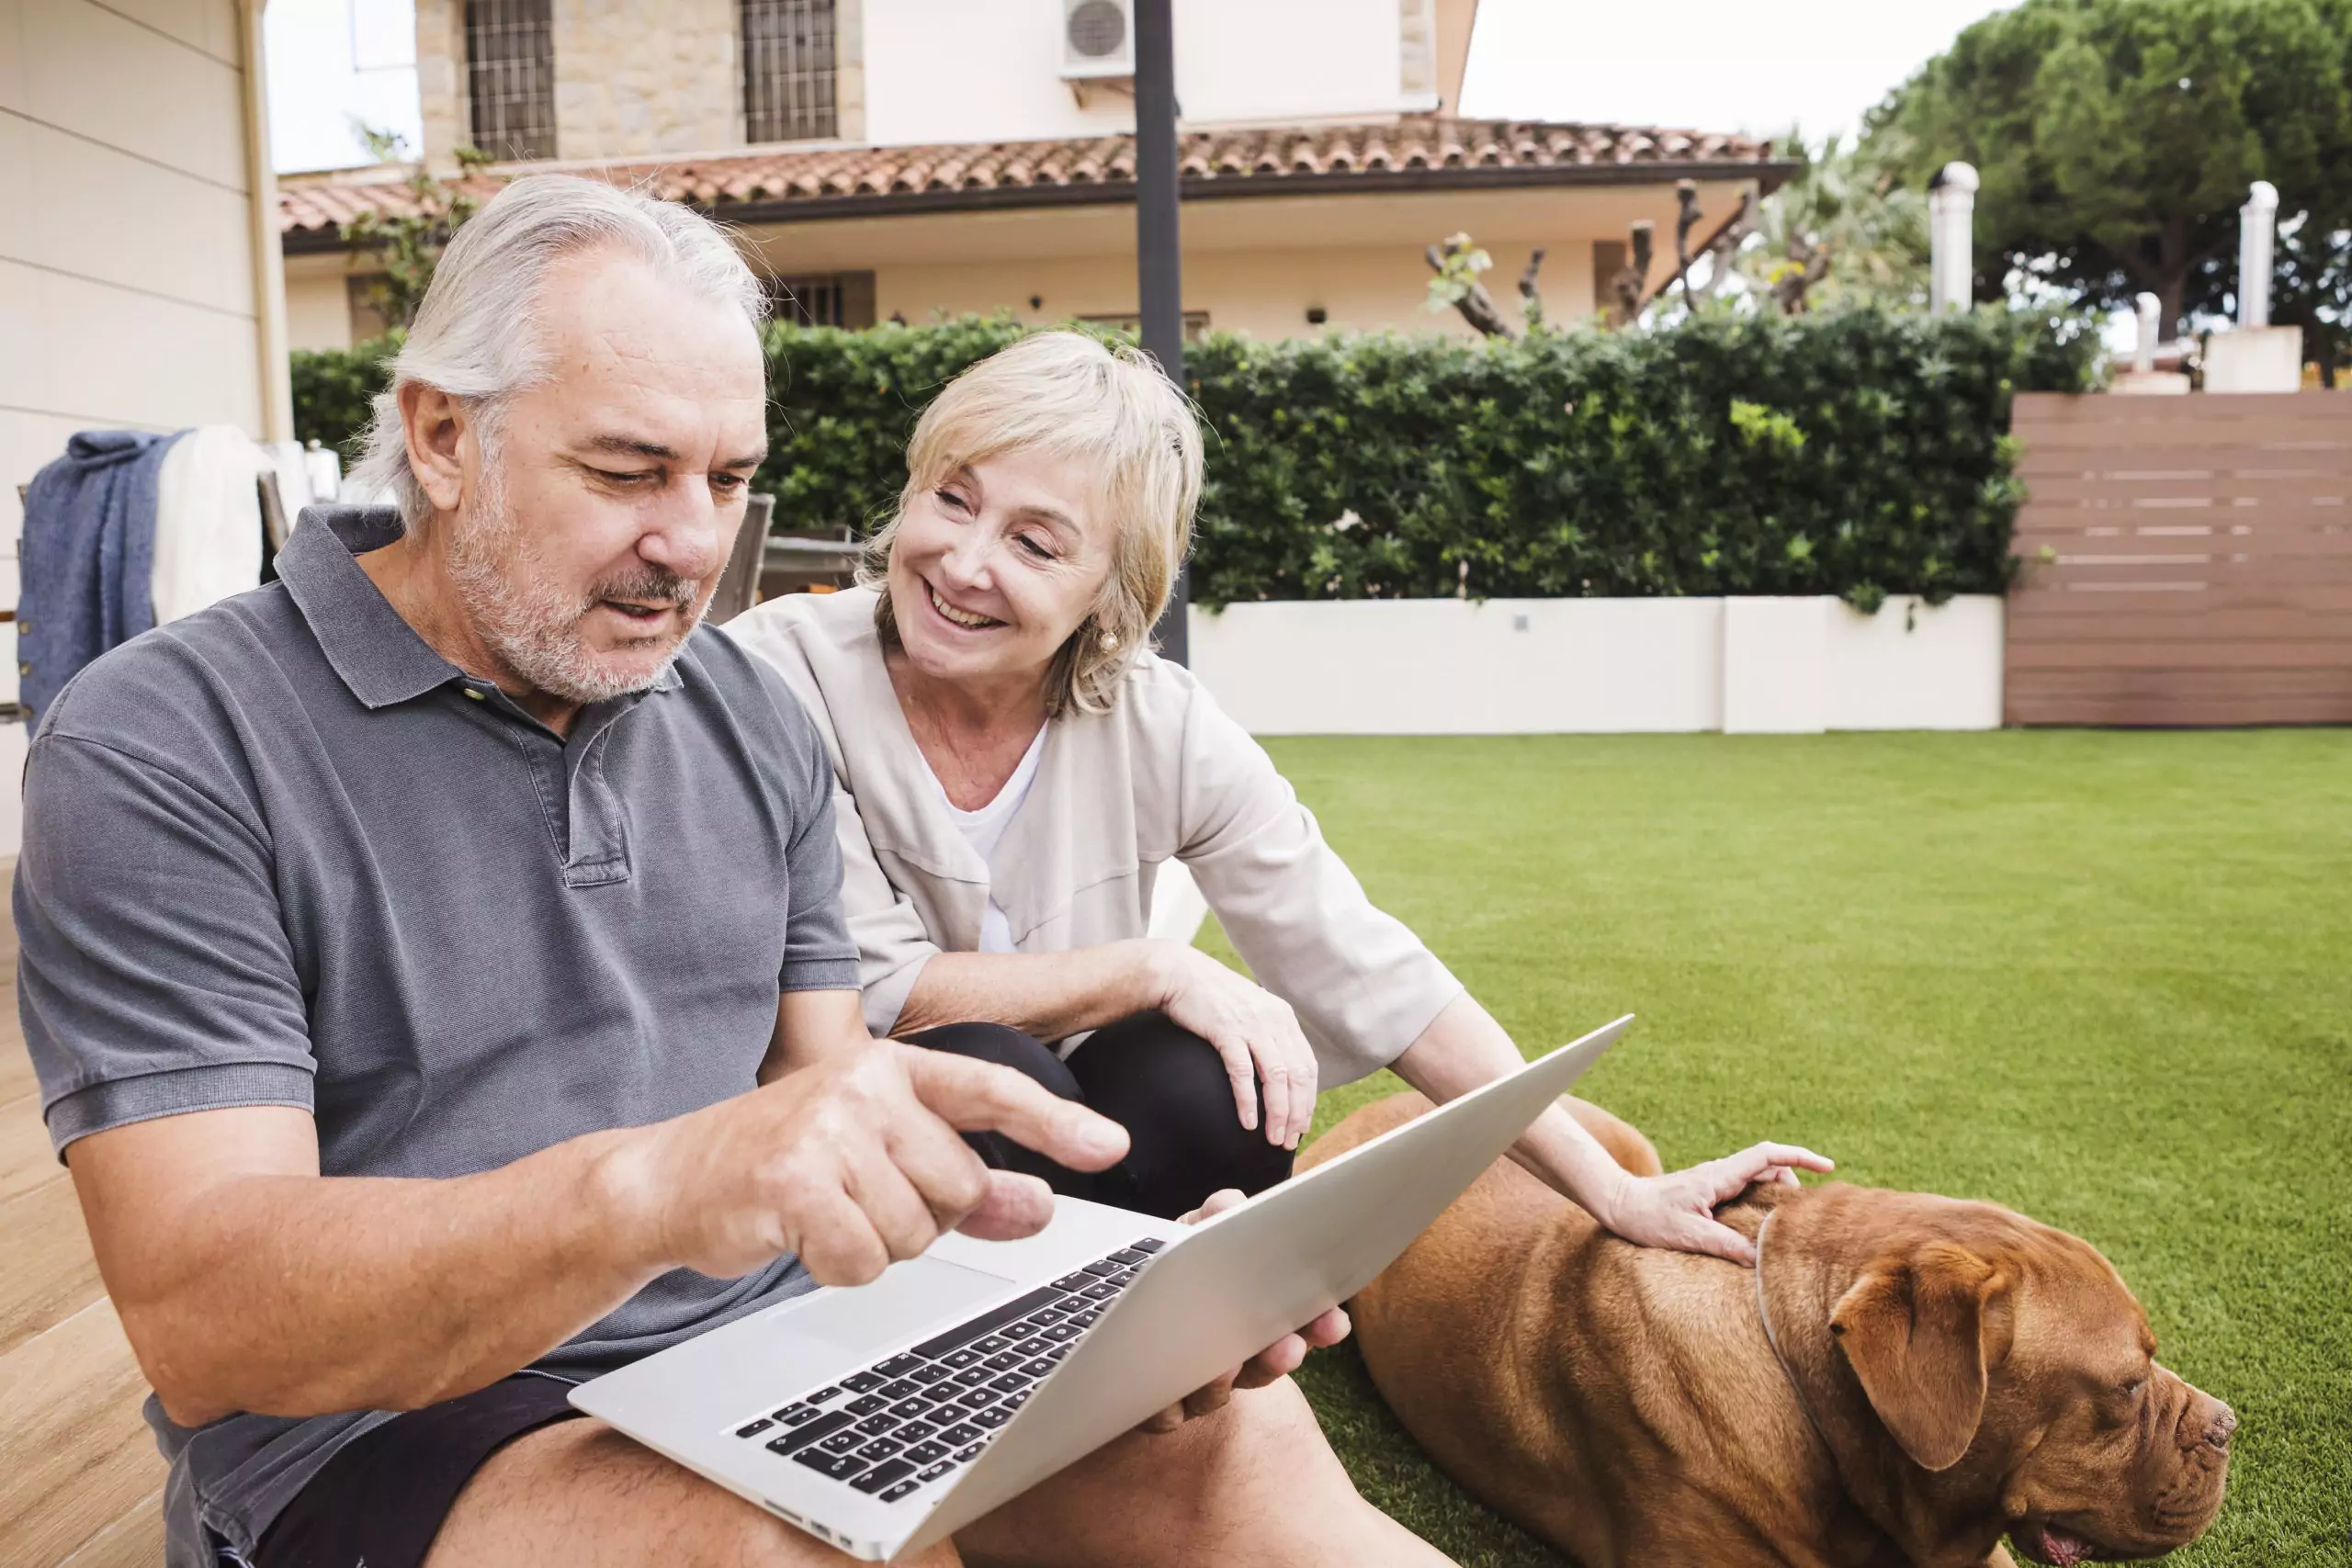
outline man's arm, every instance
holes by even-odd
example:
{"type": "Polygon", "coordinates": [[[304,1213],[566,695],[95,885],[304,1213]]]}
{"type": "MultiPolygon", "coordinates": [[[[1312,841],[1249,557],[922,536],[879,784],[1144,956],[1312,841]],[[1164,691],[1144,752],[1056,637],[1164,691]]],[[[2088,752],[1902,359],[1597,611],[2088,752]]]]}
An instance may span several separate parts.
{"type": "Polygon", "coordinates": [[[79,1140],[67,1156],[103,1276],[150,1382],[175,1422],[192,1427],[240,1409],[289,1416],[350,1409],[413,1407],[491,1381],[527,1363],[605,1313],[661,1270],[638,1225],[624,1235],[614,1223],[623,1192],[613,1165],[628,1133],[573,1139],[489,1173],[447,1180],[320,1178],[313,1120],[299,1109],[267,1106],[207,1111],[125,1125],[79,1140]]]}
{"type": "Polygon", "coordinates": [[[757,1073],[758,1083],[770,1084],[791,1071],[854,1055],[876,1043],[865,1024],[859,991],[820,990],[785,991],[780,997],[775,1028],[767,1053],[757,1073]]]}
{"type": "Polygon", "coordinates": [[[1035,1179],[986,1169],[956,1132],[993,1128],[1072,1168],[1101,1169],[1125,1153],[1121,1129],[1013,1072],[956,1056],[878,1043],[794,1072],[741,1097],[666,1122],[571,1139],[490,1173],[443,1180],[321,1178],[308,1114],[280,1107],[214,1110],[120,1126],[76,1141],[68,1155],[103,1277],[149,1380],[175,1421],[191,1426],[239,1409],[290,1416],[363,1408],[412,1408],[482,1386],[527,1364],[673,1267],[732,1278],[794,1251],[822,1283],[863,1283],[952,1227],[989,1238],[1031,1235],[1051,1216],[1050,1194],[1035,1179]]]}

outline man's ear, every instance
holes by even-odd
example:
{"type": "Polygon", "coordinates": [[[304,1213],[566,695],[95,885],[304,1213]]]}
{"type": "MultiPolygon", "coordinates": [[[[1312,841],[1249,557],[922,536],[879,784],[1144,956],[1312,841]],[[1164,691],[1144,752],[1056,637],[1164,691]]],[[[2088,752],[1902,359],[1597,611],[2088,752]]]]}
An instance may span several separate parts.
{"type": "Polygon", "coordinates": [[[1929,1472],[1947,1470],[1967,1452],[1981,1423],[1988,1388],[1984,1336],[1985,1303],[1998,1284],[1996,1268],[1972,1251],[1952,1244],[1933,1241],[1904,1256],[1884,1257],[1839,1299],[1830,1317],[1831,1329],[1879,1418],[1912,1460],[1929,1472]]]}
{"type": "Polygon", "coordinates": [[[435,508],[444,512],[456,511],[463,494],[463,472],[460,442],[468,423],[465,411],[458,400],[437,388],[413,381],[402,384],[398,394],[412,473],[435,508]]]}

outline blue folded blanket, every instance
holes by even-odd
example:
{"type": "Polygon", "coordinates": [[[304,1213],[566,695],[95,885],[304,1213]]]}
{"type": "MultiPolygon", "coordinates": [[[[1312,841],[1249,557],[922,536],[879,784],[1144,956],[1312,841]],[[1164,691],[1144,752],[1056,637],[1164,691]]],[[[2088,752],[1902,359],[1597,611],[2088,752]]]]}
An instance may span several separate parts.
{"type": "Polygon", "coordinates": [[[19,699],[35,723],[67,681],[97,656],[154,626],[152,578],[159,470],[176,435],[128,431],[91,431],[71,436],[65,456],[42,468],[28,490],[19,562],[18,624],[19,699]]]}

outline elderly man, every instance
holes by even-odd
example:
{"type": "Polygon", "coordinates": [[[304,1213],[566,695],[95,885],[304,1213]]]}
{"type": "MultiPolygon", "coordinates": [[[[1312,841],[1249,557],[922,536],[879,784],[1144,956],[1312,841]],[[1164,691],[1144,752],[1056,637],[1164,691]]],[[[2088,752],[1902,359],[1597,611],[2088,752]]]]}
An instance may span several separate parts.
{"type": "MultiPolygon", "coordinates": [[[[811,725],[776,678],[726,640],[695,633],[766,443],[757,284],[720,233],[688,211],[573,178],[513,184],[451,245],[378,410],[368,468],[400,497],[404,527],[370,538],[354,519],[301,526],[279,559],[282,581],[140,638],[90,667],[52,705],[32,747],[17,899],[24,1026],[107,1285],[155,1393],[148,1416],[173,1462],[166,1506],[172,1566],[819,1563],[831,1550],[568,1409],[568,1384],[821,1283],[860,1283],[954,1226],[987,1237],[1031,1233],[1050,1213],[1041,1183],[985,1168],[957,1131],[998,1132],[1075,1168],[1102,1168],[1124,1152],[1117,1128],[1002,1068],[869,1039],[841,912],[829,762],[811,725]]],[[[1185,1411],[1097,1452],[956,1540],[972,1561],[1364,1562],[1435,1557],[1356,1496],[1283,1372],[1305,1350],[1295,1336],[1185,1411]]]]}

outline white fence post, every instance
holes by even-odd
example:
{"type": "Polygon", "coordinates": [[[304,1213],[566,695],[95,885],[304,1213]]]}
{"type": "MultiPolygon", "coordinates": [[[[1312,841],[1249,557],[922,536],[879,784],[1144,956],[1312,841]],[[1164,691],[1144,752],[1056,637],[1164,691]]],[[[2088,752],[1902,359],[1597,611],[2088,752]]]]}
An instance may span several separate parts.
{"type": "Polygon", "coordinates": [[[1972,298],[1973,198],[1979,186],[1978,173],[1970,164],[1957,161],[1946,164],[1932,181],[1928,197],[1931,252],[1929,302],[1931,312],[1968,309],[1972,298]]]}
{"type": "Polygon", "coordinates": [[[2270,309],[2278,192],[2270,182],[2256,180],[2251,186],[2248,201],[2240,209],[2242,224],[2238,296],[2238,322],[2241,327],[2262,328],[2270,325],[2270,309]]]}
{"type": "Polygon", "coordinates": [[[2161,299],[2154,292],[2142,292],[2135,296],[2137,335],[2133,369],[2140,374],[2153,374],[2156,348],[2162,335],[2161,299]]]}

